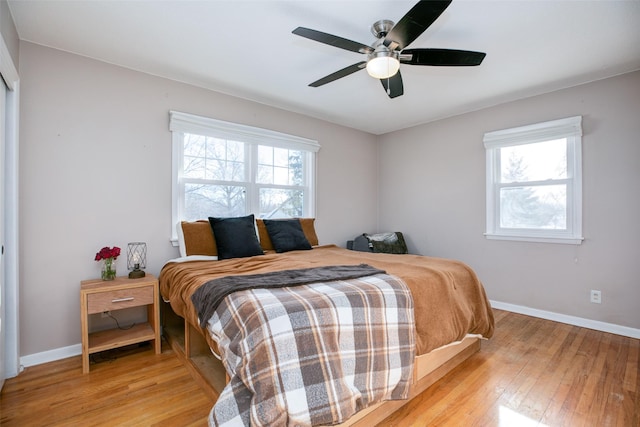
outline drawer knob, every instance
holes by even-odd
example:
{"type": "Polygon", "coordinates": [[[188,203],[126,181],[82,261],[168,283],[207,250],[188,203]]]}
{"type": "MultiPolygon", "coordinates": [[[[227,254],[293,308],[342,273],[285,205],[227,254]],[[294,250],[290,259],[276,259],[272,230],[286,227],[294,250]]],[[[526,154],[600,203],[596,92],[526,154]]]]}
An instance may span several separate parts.
{"type": "Polygon", "coordinates": [[[134,297],[128,297],[124,298],[114,299],[110,302],[114,303],[130,301],[133,301],[134,299],[134,297]]]}

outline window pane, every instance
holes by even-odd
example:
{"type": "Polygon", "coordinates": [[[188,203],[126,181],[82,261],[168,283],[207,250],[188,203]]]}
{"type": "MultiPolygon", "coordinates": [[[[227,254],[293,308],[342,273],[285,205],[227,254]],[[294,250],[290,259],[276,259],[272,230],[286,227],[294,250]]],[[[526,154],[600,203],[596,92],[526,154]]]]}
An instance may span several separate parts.
{"type": "Polygon", "coordinates": [[[274,166],[287,167],[289,166],[289,150],[280,148],[274,148],[274,160],[273,162],[274,166]]]}
{"type": "Polygon", "coordinates": [[[273,167],[271,166],[263,165],[259,165],[257,175],[256,182],[263,184],[273,184],[273,167]]]}
{"type": "Polygon", "coordinates": [[[200,157],[189,156],[185,155],[184,157],[183,170],[183,175],[187,178],[204,179],[205,175],[205,167],[206,163],[204,158],[200,157]]]}
{"type": "Polygon", "coordinates": [[[258,145],[258,163],[264,165],[273,165],[273,147],[265,146],[260,145],[259,147],[258,145]]]}
{"type": "Polygon", "coordinates": [[[215,159],[224,160],[226,159],[226,141],[222,139],[214,138],[207,138],[208,140],[206,151],[206,156],[211,159],[215,159]]]}
{"type": "Polygon", "coordinates": [[[259,193],[260,201],[260,210],[259,217],[264,218],[276,218],[303,217],[304,192],[301,190],[290,190],[282,189],[262,188],[259,193]]]}
{"type": "Polygon", "coordinates": [[[273,183],[277,185],[288,185],[289,183],[289,169],[285,167],[274,167],[273,172],[273,183]]]}
{"type": "Polygon", "coordinates": [[[565,138],[535,143],[500,148],[501,182],[505,183],[535,181],[541,181],[551,179],[562,179],[567,178],[567,142],[565,138]]]}
{"type": "Polygon", "coordinates": [[[226,148],[227,160],[231,161],[235,161],[244,162],[245,160],[245,145],[243,142],[233,141],[226,141],[226,148]]]}
{"type": "Polygon", "coordinates": [[[205,136],[190,134],[184,134],[184,156],[192,156],[203,157],[205,150],[205,144],[206,138],[205,136]]]}
{"type": "Polygon", "coordinates": [[[189,221],[206,218],[210,216],[218,216],[222,217],[233,216],[241,216],[245,214],[245,187],[241,186],[207,185],[193,184],[186,184],[185,187],[184,219],[189,221]]]}
{"type": "Polygon", "coordinates": [[[206,179],[224,181],[236,181],[241,182],[245,181],[245,172],[244,163],[240,162],[217,160],[208,159],[206,171],[207,169],[206,179]]]}
{"type": "Polygon", "coordinates": [[[566,191],[566,185],[550,185],[546,186],[529,186],[500,188],[500,227],[505,228],[544,229],[565,230],[567,226],[566,191]]]}
{"type": "Polygon", "coordinates": [[[288,185],[304,185],[303,174],[303,152],[296,150],[288,150],[288,149],[258,146],[258,174],[256,180],[258,183],[265,184],[288,185]]]}
{"type": "Polygon", "coordinates": [[[258,146],[258,168],[256,180],[257,183],[266,184],[274,184],[273,155],[274,148],[266,146],[258,146]]]}
{"type": "Polygon", "coordinates": [[[183,173],[185,177],[192,178],[197,178],[201,179],[205,177],[205,167],[206,137],[192,134],[185,134],[184,139],[183,173]]]}
{"type": "Polygon", "coordinates": [[[186,134],[185,138],[183,172],[184,177],[189,178],[228,181],[245,181],[245,169],[244,144],[234,141],[228,141],[221,139],[190,134],[186,134]]]}
{"type": "Polygon", "coordinates": [[[294,150],[289,150],[289,154],[288,159],[289,163],[290,183],[292,185],[305,185],[303,171],[304,173],[304,154],[302,151],[294,150]]]}
{"type": "Polygon", "coordinates": [[[234,141],[212,140],[209,145],[210,149],[208,151],[209,156],[206,160],[206,179],[225,181],[237,181],[241,182],[245,181],[245,169],[244,146],[234,141]]]}

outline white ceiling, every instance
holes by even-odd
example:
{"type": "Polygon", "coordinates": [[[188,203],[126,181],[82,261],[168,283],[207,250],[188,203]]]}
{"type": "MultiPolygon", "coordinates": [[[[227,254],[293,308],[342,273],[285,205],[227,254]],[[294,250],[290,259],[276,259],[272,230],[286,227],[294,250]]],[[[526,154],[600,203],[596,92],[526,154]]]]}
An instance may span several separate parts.
{"type": "Polygon", "coordinates": [[[408,47],[421,48],[433,47],[482,51],[488,54],[479,67],[453,67],[401,66],[405,92],[401,97],[389,99],[379,82],[361,71],[321,87],[311,88],[308,84],[326,75],[362,60],[365,56],[295,36],[290,32],[300,25],[367,44],[373,43],[370,25],[380,19],[399,20],[416,1],[274,1],[270,0],[252,1],[176,1],[172,0],[114,1],[8,0],[20,39],[164,77],[308,115],[375,134],[380,134],[501,103],[640,69],[640,1],[455,0],[433,25],[408,47]]]}

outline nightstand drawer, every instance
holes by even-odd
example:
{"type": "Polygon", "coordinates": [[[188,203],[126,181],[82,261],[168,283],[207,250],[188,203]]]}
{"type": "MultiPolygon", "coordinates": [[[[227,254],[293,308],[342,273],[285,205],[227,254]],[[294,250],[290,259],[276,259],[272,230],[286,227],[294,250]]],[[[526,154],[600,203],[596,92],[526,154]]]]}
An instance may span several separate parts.
{"type": "Polygon", "coordinates": [[[154,286],[145,286],[145,287],[108,291],[88,294],[87,297],[88,314],[100,313],[106,311],[117,310],[130,307],[135,307],[143,305],[154,304],[154,286]]]}

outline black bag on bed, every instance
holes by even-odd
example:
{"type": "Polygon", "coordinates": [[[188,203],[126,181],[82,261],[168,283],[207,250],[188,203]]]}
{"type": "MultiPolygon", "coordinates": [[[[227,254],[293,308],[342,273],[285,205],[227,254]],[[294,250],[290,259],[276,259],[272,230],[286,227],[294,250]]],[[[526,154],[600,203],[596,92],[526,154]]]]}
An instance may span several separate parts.
{"type": "Polygon", "coordinates": [[[404,238],[401,232],[390,232],[386,233],[369,234],[364,233],[353,240],[347,243],[347,248],[357,251],[380,253],[407,254],[408,252],[404,238]]]}

